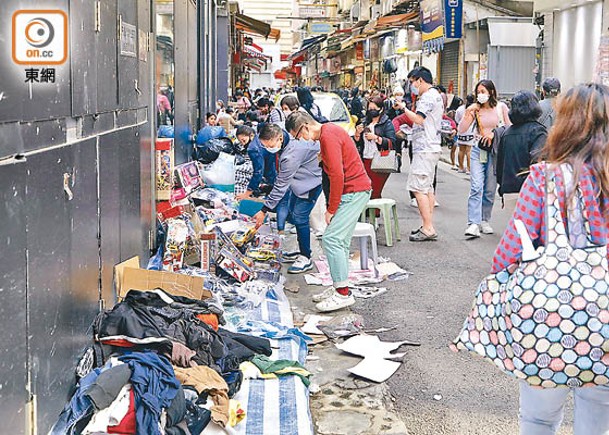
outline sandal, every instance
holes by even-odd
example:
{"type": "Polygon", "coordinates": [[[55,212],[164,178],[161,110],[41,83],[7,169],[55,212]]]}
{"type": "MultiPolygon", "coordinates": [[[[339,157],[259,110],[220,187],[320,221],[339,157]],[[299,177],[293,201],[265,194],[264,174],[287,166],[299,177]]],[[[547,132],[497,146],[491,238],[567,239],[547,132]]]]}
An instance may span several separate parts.
{"type": "Polygon", "coordinates": [[[433,241],[437,241],[438,237],[439,236],[435,233],[431,235],[426,234],[422,229],[421,230],[414,234],[410,235],[409,240],[413,242],[433,241]]]}
{"type": "Polygon", "coordinates": [[[410,234],[412,235],[416,234],[421,231],[423,227],[421,225],[419,228],[412,230],[411,230],[410,234]]]}

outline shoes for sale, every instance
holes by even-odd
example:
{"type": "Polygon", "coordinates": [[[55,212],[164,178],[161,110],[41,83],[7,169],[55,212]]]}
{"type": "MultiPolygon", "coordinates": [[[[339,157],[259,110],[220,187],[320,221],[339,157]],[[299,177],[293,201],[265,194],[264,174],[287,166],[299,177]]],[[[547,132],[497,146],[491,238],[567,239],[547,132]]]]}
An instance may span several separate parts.
{"type": "Polygon", "coordinates": [[[288,268],[288,273],[293,274],[303,273],[309,271],[313,269],[313,264],[311,260],[303,255],[299,255],[293,265],[288,268]]]}
{"type": "Polygon", "coordinates": [[[328,287],[328,288],[323,291],[323,292],[316,294],[312,296],[312,301],[316,303],[320,302],[332,296],[336,292],[334,288],[335,287],[328,287]]]}
{"type": "Polygon", "coordinates": [[[479,225],[475,224],[470,224],[472,225],[469,225],[465,232],[465,235],[472,238],[476,238],[480,237],[481,234],[479,225]]]}
{"type": "Polygon", "coordinates": [[[493,228],[492,228],[488,222],[484,221],[480,223],[480,231],[484,234],[493,234],[494,232],[493,228]]]}
{"type": "Polygon", "coordinates": [[[316,305],[316,309],[321,312],[329,312],[339,310],[351,306],[355,304],[355,299],[351,291],[348,296],[344,296],[334,291],[333,295],[323,300],[316,305]]]}

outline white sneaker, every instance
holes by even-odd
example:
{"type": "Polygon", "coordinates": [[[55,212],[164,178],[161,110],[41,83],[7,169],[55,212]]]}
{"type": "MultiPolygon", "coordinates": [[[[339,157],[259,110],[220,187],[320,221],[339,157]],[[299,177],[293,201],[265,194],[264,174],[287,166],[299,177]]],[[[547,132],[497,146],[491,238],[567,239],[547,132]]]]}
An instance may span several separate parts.
{"type": "Polygon", "coordinates": [[[351,292],[348,296],[344,296],[336,292],[332,296],[323,300],[316,305],[316,309],[321,312],[329,312],[339,310],[351,306],[355,304],[355,299],[351,292]]]}
{"type": "Polygon", "coordinates": [[[293,274],[303,273],[309,271],[313,269],[313,264],[311,260],[303,255],[299,255],[295,261],[293,265],[288,268],[288,273],[293,274]]]}
{"type": "Polygon", "coordinates": [[[328,288],[323,291],[323,292],[316,294],[312,296],[312,301],[316,303],[320,302],[332,296],[335,292],[335,291],[334,287],[328,287],[328,288]]]}
{"type": "Polygon", "coordinates": [[[484,234],[493,234],[494,232],[493,228],[492,228],[488,222],[484,221],[480,223],[480,231],[484,234]]]}
{"type": "Polygon", "coordinates": [[[416,198],[412,198],[410,202],[410,206],[416,208],[418,208],[418,204],[416,198]]]}
{"type": "Polygon", "coordinates": [[[434,207],[440,207],[440,205],[437,200],[436,202],[435,200],[434,207]]]}
{"type": "Polygon", "coordinates": [[[470,224],[472,225],[469,225],[465,232],[465,235],[471,237],[476,238],[480,237],[481,234],[479,225],[475,224],[470,224]]]}

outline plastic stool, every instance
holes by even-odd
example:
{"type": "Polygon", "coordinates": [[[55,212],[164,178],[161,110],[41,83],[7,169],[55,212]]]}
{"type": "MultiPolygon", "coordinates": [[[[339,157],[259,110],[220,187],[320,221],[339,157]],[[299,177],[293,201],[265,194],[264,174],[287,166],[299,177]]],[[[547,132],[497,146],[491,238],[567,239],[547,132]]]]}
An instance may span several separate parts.
{"type": "Polygon", "coordinates": [[[374,226],[376,222],[376,209],[380,210],[381,215],[383,219],[385,231],[386,246],[393,246],[393,241],[391,223],[391,214],[393,214],[394,225],[397,241],[401,240],[399,228],[397,209],[397,204],[395,200],[391,199],[380,198],[370,200],[367,204],[361,215],[360,220],[365,222],[366,215],[366,211],[368,211],[369,222],[374,226]]]}
{"type": "MultiPolygon", "coordinates": [[[[378,265],[378,253],[377,248],[376,233],[373,225],[365,223],[358,222],[353,233],[353,238],[359,239],[360,251],[360,266],[361,270],[368,270],[368,238],[370,239],[372,250],[372,256],[374,265],[378,265]]],[[[375,267],[375,274],[377,273],[375,267]]]]}

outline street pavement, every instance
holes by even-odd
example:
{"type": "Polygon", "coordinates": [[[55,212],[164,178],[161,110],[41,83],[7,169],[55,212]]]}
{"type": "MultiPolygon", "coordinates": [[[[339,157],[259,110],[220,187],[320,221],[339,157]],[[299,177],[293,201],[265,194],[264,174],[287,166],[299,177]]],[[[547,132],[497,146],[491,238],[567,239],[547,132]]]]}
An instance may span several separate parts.
{"type": "MultiPolygon", "coordinates": [[[[352,310],[364,317],[366,329],[397,327],[391,331],[379,334],[381,339],[387,341],[409,340],[421,343],[420,347],[403,346],[399,351],[406,353],[401,368],[384,384],[365,383],[346,372],[360,360],[339,351],[329,342],[311,347],[311,357],[306,366],[314,373],[313,383],[320,388],[311,395],[312,414],[317,433],[327,435],[349,434],[468,435],[518,435],[518,383],[488,363],[466,352],[454,353],[447,347],[458,333],[470,309],[477,286],[490,269],[492,256],[511,213],[501,208],[500,199],[496,201],[491,223],[497,233],[469,241],[464,237],[467,221],[467,199],[469,191],[469,177],[451,170],[447,163],[440,163],[437,189],[440,206],[435,209],[434,222],[440,239],[436,242],[408,242],[409,231],[420,226],[418,211],[410,206],[405,188],[408,168],[407,162],[403,173],[391,175],[382,195],[398,202],[399,223],[402,240],[391,247],[384,246],[384,230],[377,231],[380,256],[389,258],[412,274],[407,281],[385,282],[388,292],[371,299],[357,301],[352,310]]],[[[289,295],[297,322],[307,313],[315,312],[310,296],[324,288],[315,286],[307,286],[301,276],[288,277],[288,286],[298,286],[298,293],[289,295]]],[[[571,422],[572,407],[569,402],[561,435],[572,433],[571,422]]],[[[320,255],[320,243],[314,242],[314,255],[320,255]]]]}
{"type": "MultiPolygon", "coordinates": [[[[492,256],[512,213],[501,208],[500,199],[496,200],[491,224],[495,230],[495,235],[483,235],[480,239],[466,240],[464,233],[467,222],[467,199],[469,191],[469,177],[451,170],[447,163],[440,163],[437,188],[439,207],[435,209],[434,222],[440,239],[436,242],[412,243],[407,240],[409,231],[420,226],[418,211],[407,204],[406,173],[391,175],[382,196],[397,200],[402,241],[393,247],[383,246],[383,231],[379,231],[379,254],[392,260],[413,274],[408,280],[387,284],[388,293],[356,304],[354,311],[363,315],[369,328],[399,326],[395,330],[382,334],[382,339],[391,341],[408,340],[420,342],[420,347],[402,347],[406,354],[402,368],[388,381],[389,391],[395,399],[395,405],[410,434],[421,435],[453,434],[458,435],[512,435],[518,433],[518,386],[516,381],[503,374],[491,364],[465,352],[453,353],[447,346],[456,337],[473,302],[473,295],[482,278],[489,273],[492,256]]],[[[561,434],[572,432],[568,418],[561,434]]]]}

